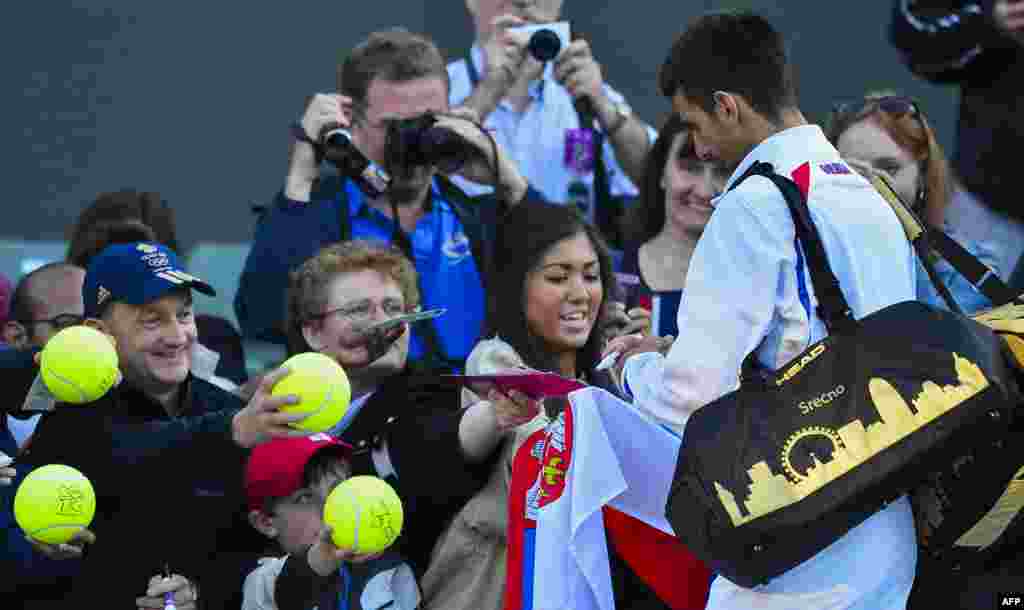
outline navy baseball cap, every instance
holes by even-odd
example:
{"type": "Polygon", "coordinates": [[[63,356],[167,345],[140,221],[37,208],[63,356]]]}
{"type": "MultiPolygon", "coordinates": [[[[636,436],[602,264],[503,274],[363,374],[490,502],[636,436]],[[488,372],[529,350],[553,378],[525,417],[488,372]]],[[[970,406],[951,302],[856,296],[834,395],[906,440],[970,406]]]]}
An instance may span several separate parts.
{"type": "Polygon", "coordinates": [[[191,288],[210,296],[216,296],[212,286],[185,272],[175,253],[163,245],[145,242],[110,245],[92,259],[87,268],[83,288],[84,312],[86,317],[97,317],[108,302],[117,301],[135,305],[142,305],[153,301],[178,288],[191,288]]]}

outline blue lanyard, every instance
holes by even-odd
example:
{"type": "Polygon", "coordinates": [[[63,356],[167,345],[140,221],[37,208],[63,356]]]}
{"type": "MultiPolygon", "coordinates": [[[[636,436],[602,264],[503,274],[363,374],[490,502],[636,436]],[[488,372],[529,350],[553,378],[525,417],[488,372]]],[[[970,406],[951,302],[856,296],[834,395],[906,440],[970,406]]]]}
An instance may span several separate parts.
{"type": "Polygon", "coordinates": [[[342,581],[342,585],[339,596],[338,610],[349,610],[349,603],[351,584],[351,576],[346,566],[343,564],[339,571],[342,581]]]}
{"type": "Polygon", "coordinates": [[[475,89],[480,80],[480,76],[474,62],[473,52],[470,52],[466,58],[467,68],[467,74],[469,78],[471,86],[475,89]]]}

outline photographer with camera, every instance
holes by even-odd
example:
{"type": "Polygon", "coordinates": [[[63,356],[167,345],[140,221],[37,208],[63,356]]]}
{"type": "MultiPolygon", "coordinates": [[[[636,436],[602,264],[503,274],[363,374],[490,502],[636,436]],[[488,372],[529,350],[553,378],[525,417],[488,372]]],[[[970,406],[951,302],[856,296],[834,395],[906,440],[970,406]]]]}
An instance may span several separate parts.
{"type": "MultiPolygon", "coordinates": [[[[554,49],[538,42],[543,32],[553,32],[561,14],[562,0],[466,0],[467,8],[476,26],[476,41],[467,56],[447,66],[451,84],[450,102],[472,108],[501,144],[513,157],[527,178],[551,202],[578,204],[586,217],[594,221],[614,247],[621,247],[620,213],[638,193],[635,185],[642,179],[645,157],[657,133],[633,115],[621,94],[607,86],[602,69],[586,40],[561,40],[554,49]],[[550,24],[529,34],[520,26],[550,24]],[[580,144],[586,143],[592,151],[579,154],[580,144]]],[[[486,188],[457,181],[469,193],[486,192],[486,188]]]]}
{"type": "Polygon", "coordinates": [[[352,51],[339,68],[339,94],[317,94],[311,100],[300,125],[294,129],[296,138],[284,189],[260,219],[235,300],[236,313],[245,336],[284,343],[284,296],[289,272],[315,254],[324,245],[351,239],[369,239],[395,244],[415,263],[425,308],[447,307],[451,314],[415,325],[409,358],[445,369],[458,369],[478,339],[484,314],[483,276],[489,232],[500,211],[527,198],[538,198],[514,163],[465,110],[449,111],[447,74],[442,56],[432,41],[400,28],[373,33],[352,51]],[[496,186],[494,195],[472,199],[443,174],[453,172],[467,179],[496,186]],[[339,168],[340,177],[320,176],[320,161],[327,159],[339,168]]]}

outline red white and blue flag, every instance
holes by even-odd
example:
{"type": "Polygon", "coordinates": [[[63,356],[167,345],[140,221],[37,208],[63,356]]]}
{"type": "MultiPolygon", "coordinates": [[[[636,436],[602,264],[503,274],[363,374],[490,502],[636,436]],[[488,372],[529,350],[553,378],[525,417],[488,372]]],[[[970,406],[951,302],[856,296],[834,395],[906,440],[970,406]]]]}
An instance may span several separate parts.
{"type": "Polygon", "coordinates": [[[672,609],[702,609],[706,604],[710,571],[677,540],[664,514],[680,443],[678,437],[645,419],[629,404],[598,388],[585,388],[569,395],[570,406],[553,422],[527,439],[514,457],[510,493],[509,545],[505,610],[614,610],[608,544],[609,538],[623,561],[672,609]]]}

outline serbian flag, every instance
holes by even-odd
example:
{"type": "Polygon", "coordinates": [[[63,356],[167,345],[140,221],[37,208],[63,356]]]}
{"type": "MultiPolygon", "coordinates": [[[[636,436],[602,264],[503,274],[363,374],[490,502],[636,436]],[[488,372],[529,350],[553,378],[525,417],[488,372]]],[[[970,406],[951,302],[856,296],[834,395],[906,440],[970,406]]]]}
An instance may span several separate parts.
{"type": "Polygon", "coordinates": [[[667,605],[676,610],[704,609],[706,603],[710,573],[675,537],[664,513],[680,444],[678,437],[642,417],[632,406],[599,388],[587,388],[569,394],[570,407],[544,429],[533,434],[521,446],[514,458],[510,494],[509,543],[505,610],[614,610],[608,539],[629,568],[667,605]]]}

